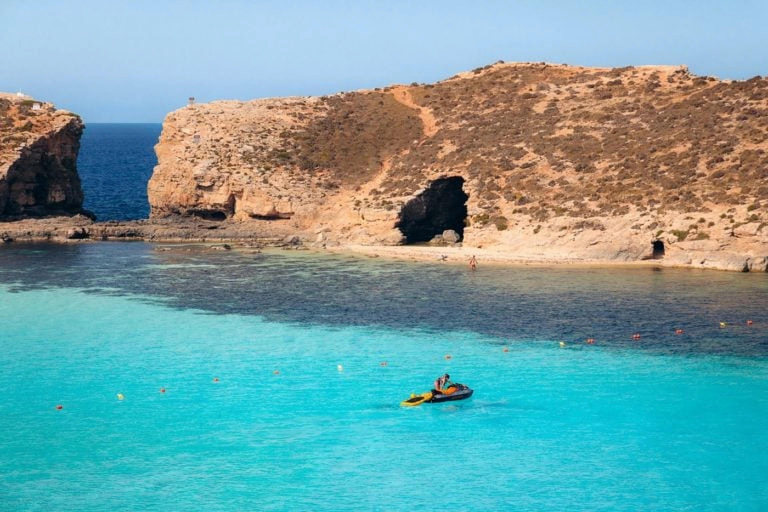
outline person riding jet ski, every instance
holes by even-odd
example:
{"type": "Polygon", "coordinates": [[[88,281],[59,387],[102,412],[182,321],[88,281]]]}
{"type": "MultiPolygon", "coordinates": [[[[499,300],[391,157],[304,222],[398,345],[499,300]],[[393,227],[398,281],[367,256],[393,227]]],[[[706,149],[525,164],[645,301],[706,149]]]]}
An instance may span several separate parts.
{"type": "Polygon", "coordinates": [[[450,375],[446,373],[436,379],[434,383],[434,387],[433,391],[437,393],[443,393],[447,386],[446,385],[452,384],[449,379],[450,379],[450,375]]]}

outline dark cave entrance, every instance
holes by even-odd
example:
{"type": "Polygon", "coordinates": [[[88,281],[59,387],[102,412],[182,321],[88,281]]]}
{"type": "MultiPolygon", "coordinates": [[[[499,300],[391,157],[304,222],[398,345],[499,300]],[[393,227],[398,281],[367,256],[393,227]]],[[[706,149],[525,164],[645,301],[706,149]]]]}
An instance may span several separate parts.
{"type": "Polygon", "coordinates": [[[665,253],[665,249],[663,241],[657,240],[652,242],[652,252],[651,259],[662,259],[665,253]]]}
{"type": "Polygon", "coordinates": [[[233,216],[235,212],[236,202],[236,198],[234,194],[230,194],[227,200],[224,204],[219,204],[220,208],[195,208],[188,211],[189,215],[205,220],[218,222],[223,221],[233,216]]]}
{"type": "Polygon", "coordinates": [[[189,210],[189,214],[195,217],[203,220],[216,221],[223,221],[227,219],[227,213],[219,210],[197,209],[189,210]]]}
{"type": "Polygon", "coordinates": [[[436,179],[422,192],[403,206],[396,225],[406,238],[406,243],[428,242],[446,230],[454,230],[462,240],[467,214],[466,202],[469,196],[462,190],[464,179],[458,176],[436,179]]]}

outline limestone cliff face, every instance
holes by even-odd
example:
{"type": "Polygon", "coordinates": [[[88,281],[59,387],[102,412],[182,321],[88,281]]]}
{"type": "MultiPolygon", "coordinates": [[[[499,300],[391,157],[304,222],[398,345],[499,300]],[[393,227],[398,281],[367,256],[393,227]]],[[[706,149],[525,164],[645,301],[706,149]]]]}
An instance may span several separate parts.
{"type": "Polygon", "coordinates": [[[768,264],[768,80],[758,77],[743,82],[693,76],[683,67],[656,66],[607,69],[545,64],[494,64],[432,84],[396,86],[318,98],[292,98],[193,105],[168,114],[157,150],[159,161],[148,188],[153,218],[177,214],[253,224],[254,231],[266,222],[329,243],[391,244],[426,241],[449,228],[459,233],[465,246],[503,249],[522,258],[569,260],[632,260],[658,258],[668,262],[705,267],[764,270],[768,264]]]}
{"type": "Polygon", "coordinates": [[[83,196],[79,177],[77,173],[76,164],[83,124],[79,117],[69,112],[55,109],[51,104],[16,95],[0,94],[0,218],[10,218],[77,213],[81,211],[83,196]]]}
{"type": "MultiPolygon", "coordinates": [[[[358,198],[345,197],[351,191],[360,191],[359,198],[368,197],[364,189],[369,189],[392,158],[422,136],[418,113],[396,101],[390,93],[372,91],[324,98],[290,98],[259,100],[247,102],[222,101],[204,105],[192,105],[167,115],[156,151],[159,161],[147,188],[153,218],[173,215],[196,216],[208,219],[233,219],[241,221],[289,221],[286,227],[293,230],[315,228],[338,213],[351,218],[341,221],[341,226],[356,222],[362,215],[358,198]]],[[[389,231],[394,230],[391,219],[394,212],[385,211],[389,231]]]]}

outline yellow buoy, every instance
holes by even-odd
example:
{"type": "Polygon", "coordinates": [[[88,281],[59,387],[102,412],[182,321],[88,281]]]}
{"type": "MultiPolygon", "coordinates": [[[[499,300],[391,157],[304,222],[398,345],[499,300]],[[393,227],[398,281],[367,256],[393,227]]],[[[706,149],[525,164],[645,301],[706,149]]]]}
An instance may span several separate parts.
{"type": "Polygon", "coordinates": [[[727,324],[725,323],[727,322],[721,322],[719,323],[720,327],[721,328],[725,328],[727,324]]]}
{"type": "Polygon", "coordinates": [[[118,393],[117,395],[117,399],[119,400],[123,400],[124,399],[124,395],[122,393],[118,393]]]}
{"type": "Polygon", "coordinates": [[[563,341],[560,341],[559,344],[560,347],[565,347],[566,345],[567,344],[563,341]]]}

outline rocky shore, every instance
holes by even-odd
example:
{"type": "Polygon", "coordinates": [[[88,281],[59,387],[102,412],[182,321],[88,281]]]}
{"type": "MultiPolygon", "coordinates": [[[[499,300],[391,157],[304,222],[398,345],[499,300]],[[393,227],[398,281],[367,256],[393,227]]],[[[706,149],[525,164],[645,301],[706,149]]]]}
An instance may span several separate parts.
{"type": "Polygon", "coordinates": [[[286,240],[290,243],[299,244],[301,239],[297,236],[289,235],[282,231],[268,228],[256,230],[254,226],[186,218],[170,218],[149,220],[97,222],[83,215],[68,217],[57,217],[26,219],[12,222],[0,222],[0,240],[6,243],[17,242],[50,242],[63,243],[93,241],[139,241],[162,242],[209,242],[258,243],[280,245],[286,240]]]}
{"type": "Polygon", "coordinates": [[[711,245],[690,243],[681,248],[674,247],[662,258],[654,258],[651,250],[645,258],[615,258],[589,257],[550,250],[510,250],[505,247],[481,247],[456,243],[439,243],[412,245],[376,245],[339,242],[323,231],[312,233],[294,231],[289,224],[224,222],[184,218],[171,218],[130,221],[95,222],[88,217],[80,216],[31,219],[0,223],[0,244],[45,242],[62,243],[85,243],[103,241],[141,241],[169,244],[201,243],[227,249],[272,247],[334,252],[411,261],[437,261],[449,263],[466,263],[473,254],[482,264],[540,264],[544,265],[579,264],[607,266],[626,266],[649,265],[665,267],[681,267],[748,272],[768,272],[768,258],[744,255],[747,251],[721,251],[711,245]]]}

